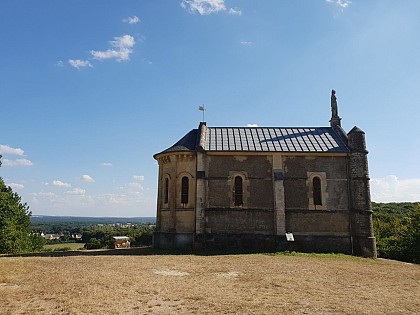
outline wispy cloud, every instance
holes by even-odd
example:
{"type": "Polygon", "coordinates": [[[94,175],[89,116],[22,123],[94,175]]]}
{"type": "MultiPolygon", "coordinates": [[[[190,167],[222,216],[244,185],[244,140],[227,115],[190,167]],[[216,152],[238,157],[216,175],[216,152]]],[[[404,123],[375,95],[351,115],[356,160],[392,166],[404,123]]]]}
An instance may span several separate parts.
{"type": "Polygon", "coordinates": [[[31,166],[33,165],[32,161],[31,161],[27,159],[19,159],[13,160],[5,159],[1,162],[3,162],[2,166],[14,167],[23,166],[31,166]]]}
{"type": "Polygon", "coordinates": [[[24,185],[22,184],[14,183],[10,183],[6,185],[10,186],[13,190],[22,189],[24,188],[24,185]]]}
{"type": "Polygon", "coordinates": [[[107,167],[111,167],[114,165],[112,163],[108,162],[105,162],[101,163],[101,166],[107,167]]]}
{"type": "MultiPolygon", "coordinates": [[[[56,194],[52,192],[44,191],[32,193],[31,205],[41,209],[50,209],[48,214],[75,215],[86,215],[86,213],[92,213],[92,209],[99,206],[100,210],[96,214],[104,216],[130,216],[141,208],[152,208],[155,203],[155,199],[146,195],[142,186],[140,183],[131,183],[125,185],[120,193],[108,193],[97,195],[90,195],[87,190],[80,188],[70,189],[60,194],[56,194]]],[[[153,212],[149,215],[154,215],[153,212]]]]}
{"type": "Polygon", "coordinates": [[[93,67],[91,63],[87,60],[73,59],[69,59],[68,62],[70,65],[71,66],[79,70],[79,69],[87,67],[93,67]]]}
{"type": "Polygon", "coordinates": [[[230,8],[228,12],[230,16],[231,15],[240,16],[242,15],[242,11],[240,9],[236,8],[230,8]]]}
{"type": "Polygon", "coordinates": [[[240,41],[241,45],[245,46],[249,46],[253,45],[253,42],[251,41],[241,41],[241,43],[240,41]]]}
{"type": "Polygon", "coordinates": [[[142,175],[133,175],[133,179],[137,181],[143,181],[144,180],[144,176],[142,175]]]}
{"type": "Polygon", "coordinates": [[[82,175],[81,179],[86,182],[92,183],[96,181],[90,176],[88,175],[82,175]]]}
{"type": "Polygon", "coordinates": [[[153,62],[145,58],[143,58],[142,61],[142,63],[149,65],[152,65],[153,63],[153,62]]]}
{"type": "Polygon", "coordinates": [[[324,0],[328,3],[333,4],[337,6],[343,10],[348,8],[352,2],[353,1],[347,0],[324,0]]]}
{"type": "Polygon", "coordinates": [[[143,186],[140,183],[136,182],[130,182],[132,183],[128,183],[127,186],[126,184],[127,188],[137,190],[143,190],[143,186]]]}
{"type": "Polygon", "coordinates": [[[57,197],[57,195],[52,192],[36,192],[31,194],[33,195],[31,196],[38,197],[57,197]]]}
{"type": "Polygon", "coordinates": [[[86,191],[85,189],[78,188],[74,188],[73,190],[65,192],[67,193],[65,194],[74,195],[83,195],[87,192],[86,191]]]}
{"type": "Polygon", "coordinates": [[[208,15],[214,13],[227,10],[225,5],[224,0],[182,0],[181,4],[181,7],[187,10],[191,13],[193,13],[197,12],[201,15],[208,15]]]}
{"type": "Polygon", "coordinates": [[[70,188],[71,186],[71,184],[63,182],[59,180],[54,180],[52,183],[53,186],[63,188],[70,188]]]}
{"type": "Polygon", "coordinates": [[[126,61],[130,59],[130,55],[133,51],[133,48],[135,44],[135,38],[129,35],[124,35],[120,37],[115,37],[113,41],[110,41],[110,43],[113,48],[105,51],[97,51],[93,50],[90,52],[94,59],[99,60],[114,59],[118,61],[126,61]]]}
{"type": "Polygon", "coordinates": [[[139,17],[138,16],[134,16],[132,17],[128,17],[124,19],[123,18],[123,22],[127,23],[131,25],[139,23],[141,21],[139,17]]]}
{"type": "Polygon", "coordinates": [[[371,179],[370,184],[371,188],[372,200],[376,202],[400,202],[404,201],[409,202],[420,202],[420,179],[400,179],[394,175],[389,175],[383,178],[377,178],[371,179]]]}
{"type": "Polygon", "coordinates": [[[24,150],[23,150],[19,148],[14,148],[7,145],[0,145],[0,154],[18,155],[21,156],[24,154],[24,150]]]}

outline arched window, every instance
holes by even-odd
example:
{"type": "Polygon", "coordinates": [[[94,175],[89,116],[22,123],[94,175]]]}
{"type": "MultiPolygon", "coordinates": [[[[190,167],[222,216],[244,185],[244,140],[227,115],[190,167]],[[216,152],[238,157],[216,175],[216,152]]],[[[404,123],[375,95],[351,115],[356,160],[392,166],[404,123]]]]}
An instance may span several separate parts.
{"type": "Polygon", "coordinates": [[[321,181],[319,177],[314,177],[312,181],[313,187],[313,203],[316,207],[318,205],[322,206],[322,200],[321,185],[321,181]]]}
{"type": "Polygon", "coordinates": [[[243,204],[243,180],[241,176],[236,176],[234,180],[234,206],[242,206],[243,204]]]}
{"type": "Polygon", "coordinates": [[[168,204],[169,198],[169,178],[165,178],[164,183],[164,204],[168,204]]]}
{"type": "Polygon", "coordinates": [[[182,179],[181,184],[181,204],[188,204],[189,194],[189,178],[186,176],[185,175],[182,179]]]}

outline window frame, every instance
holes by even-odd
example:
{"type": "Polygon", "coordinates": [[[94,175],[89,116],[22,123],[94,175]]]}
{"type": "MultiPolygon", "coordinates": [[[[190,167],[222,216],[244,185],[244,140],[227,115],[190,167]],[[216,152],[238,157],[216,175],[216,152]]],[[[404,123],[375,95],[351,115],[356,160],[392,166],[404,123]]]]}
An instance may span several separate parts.
{"type": "Polygon", "coordinates": [[[242,176],[238,175],[234,177],[234,186],[233,193],[234,197],[233,198],[235,207],[242,207],[243,205],[243,194],[244,196],[243,188],[243,180],[242,176]]]}
{"type": "Polygon", "coordinates": [[[312,187],[313,203],[316,209],[316,206],[322,206],[322,187],[321,180],[319,176],[314,176],[312,179],[312,187]]]}
{"type": "Polygon", "coordinates": [[[249,189],[249,180],[246,172],[242,171],[230,171],[229,173],[228,184],[229,190],[230,208],[247,208],[248,206],[249,194],[250,196],[249,189]],[[236,189],[235,184],[235,180],[238,176],[241,177],[242,181],[242,205],[236,204],[235,195],[236,194],[235,189],[236,189]]]}
{"type": "Polygon", "coordinates": [[[190,209],[194,207],[195,205],[195,181],[193,176],[188,172],[182,172],[178,174],[177,175],[176,184],[175,188],[176,194],[176,198],[175,207],[178,209],[190,209]],[[188,179],[188,190],[183,190],[183,181],[184,177],[188,179]],[[188,196],[188,200],[184,200],[183,194],[188,196]],[[187,201],[187,203],[183,203],[183,201],[187,201]]]}
{"type": "Polygon", "coordinates": [[[183,207],[187,207],[185,206],[188,205],[189,201],[190,189],[190,180],[188,176],[185,175],[181,177],[181,187],[180,202],[183,207]],[[186,182],[183,181],[186,180],[186,182]]]}
{"type": "Polygon", "coordinates": [[[162,204],[162,208],[166,209],[169,208],[169,205],[171,201],[170,195],[171,189],[171,178],[169,174],[165,174],[163,177],[162,186],[162,200],[161,198],[162,204]]]}
{"type": "Polygon", "coordinates": [[[327,204],[328,198],[326,172],[307,172],[307,179],[306,184],[308,192],[307,197],[308,195],[308,210],[328,210],[327,204]],[[314,182],[315,178],[318,178],[320,187],[314,187],[314,182]],[[317,198],[320,197],[320,203],[319,205],[317,198]],[[317,192],[320,196],[314,196],[317,192]]]}

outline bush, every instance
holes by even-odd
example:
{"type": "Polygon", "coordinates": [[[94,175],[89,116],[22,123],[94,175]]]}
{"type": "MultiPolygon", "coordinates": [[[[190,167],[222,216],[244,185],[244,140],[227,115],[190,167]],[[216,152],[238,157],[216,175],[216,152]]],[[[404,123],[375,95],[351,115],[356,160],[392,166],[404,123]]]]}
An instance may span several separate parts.
{"type": "Polygon", "coordinates": [[[98,249],[103,248],[101,241],[95,238],[91,238],[84,246],[84,248],[89,249],[98,249]]]}

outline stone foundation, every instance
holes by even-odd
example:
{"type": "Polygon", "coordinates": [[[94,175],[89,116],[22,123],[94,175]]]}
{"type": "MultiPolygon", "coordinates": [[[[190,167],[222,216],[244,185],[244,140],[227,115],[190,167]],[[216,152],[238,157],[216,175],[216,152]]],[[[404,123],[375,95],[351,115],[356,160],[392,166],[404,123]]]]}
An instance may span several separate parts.
{"type": "MultiPolygon", "coordinates": [[[[166,233],[154,232],[153,247],[163,249],[219,249],[223,250],[236,249],[249,249],[273,251],[283,251],[287,250],[292,251],[308,252],[327,253],[337,253],[352,254],[352,239],[348,236],[338,236],[324,235],[320,236],[306,235],[294,235],[294,242],[287,242],[285,236],[280,236],[260,234],[212,234],[208,233],[204,234],[170,233],[166,233]]],[[[368,257],[372,257],[366,252],[363,256],[368,257]]]]}

